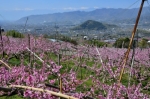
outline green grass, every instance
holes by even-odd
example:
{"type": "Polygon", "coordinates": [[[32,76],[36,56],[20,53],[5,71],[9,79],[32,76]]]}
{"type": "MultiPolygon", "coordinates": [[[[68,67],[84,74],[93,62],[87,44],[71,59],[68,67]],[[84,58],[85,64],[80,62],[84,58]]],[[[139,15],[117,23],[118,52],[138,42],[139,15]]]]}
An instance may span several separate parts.
{"type": "Polygon", "coordinates": [[[22,97],[17,95],[13,95],[15,96],[3,96],[1,97],[0,95],[0,99],[26,99],[22,97]]]}
{"type": "MultiPolygon", "coordinates": [[[[96,67],[101,67],[101,63],[95,63],[94,59],[82,58],[76,58],[72,59],[68,58],[67,60],[63,61],[61,61],[60,65],[62,65],[62,67],[60,71],[62,74],[67,72],[68,74],[71,69],[76,70],[77,74],[77,79],[80,80],[85,79],[91,75],[94,76],[96,76],[95,72],[87,69],[86,67],[79,67],[84,63],[86,63],[86,65],[91,67],[96,64],[98,66],[96,67]],[[73,60],[75,60],[79,62],[80,64],[78,65],[80,66],[76,66],[73,60]],[[78,67],[78,69],[76,68],[78,67]]],[[[92,79],[89,79],[82,84],[77,86],[76,89],[77,92],[81,92],[90,91],[91,87],[93,84],[92,79]],[[88,87],[84,88],[84,85],[88,87]]],[[[49,59],[57,63],[58,63],[58,56],[54,53],[49,52],[45,52],[44,58],[49,59]]],[[[103,74],[107,77],[106,78],[104,83],[110,85],[116,82],[117,82],[117,78],[111,79],[109,73],[106,71],[107,72],[103,74]]],[[[8,62],[9,65],[14,66],[19,66],[20,64],[20,58],[16,57],[12,57],[8,62]]],[[[124,73],[121,82],[121,83],[127,87],[128,85],[129,79],[129,75],[127,72],[125,75],[124,73]]],[[[16,96],[5,97],[7,96],[0,97],[0,99],[25,99],[20,96],[14,95],[16,96]]],[[[136,84],[137,85],[139,83],[136,77],[133,75],[131,79],[131,83],[130,85],[136,84]]],[[[29,59],[28,54],[24,56],[24,63],[26,66],[26,62],[29,62],[29,59]]],[[[42,62],[40,62],[36,57],[34,63],[35,61],[38,65],[39,63],[39,67],[36,68],[40,68],[42,66],[42,62]]],[[[150,83],[150,78],[145,81],[142,81],[142,87],[144,87],[149,81],[150,83]]],[[[46,82],[51,79],[56,79],[57,77],[53,75],[50,75],[48,78],[48,80],[46,82]]],[[[150,90],[142,90],[143,93],[150,94],[150,90]]],[[[101,92],[105,94],[106,93],[101,90],[96,90],[95,94],[101,92]]],[[[140,73],[143,74],[146,68],[141,68],[141,69],[140,73]]],[[[95,77],[99,79],[99,81],[103,82],[103,78],[99,77],[95,77]]],[[[59,82],[57,80],[55,84],[55,86],[59,86],[59,82]]],[[[116,71],[117,67],[115,67],[114,66],[113,71],[116,71]]],[[[64,57],[68,57],[66,56],[62,56],[61,54],[60,58],[64,57]]],[[[104,61],[107,62],[107,61],[108,60],[104,61]]]]}
{"type": "Polygon", "coordinates": [[[20,60],[14,57],[14,58],[9,59],[8,63],[12,65],[12,66],[16,66],[15,65],[17,66],[20,65],[20,60]]]}

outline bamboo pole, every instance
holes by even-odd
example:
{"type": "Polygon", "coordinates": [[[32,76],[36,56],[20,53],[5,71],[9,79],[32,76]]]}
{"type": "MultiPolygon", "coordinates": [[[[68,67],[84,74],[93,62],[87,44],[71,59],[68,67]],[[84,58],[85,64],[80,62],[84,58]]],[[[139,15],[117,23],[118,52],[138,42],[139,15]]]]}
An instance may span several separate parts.
{"type": "Polygon", "coordinates": [[[18,88],[27,89],[37,91],[44,92],[45,94],[45,92],[50,94],[56,96],[68,99],[79,99],[68,95],[66,95],[64,94],[51,91],[42,89],[43,88],[38,88],[26,86],[16,85],[11,85],[8,87],[13,87],[18,88]]]}
{"type": "Polygon", "coordinates": [[[4,48],[2,35],[2,30],[0,26],[0,37],[1,41],[2,53],[2,59],[4,56],[4,48]]]}
{"type": "Polygon", "coordinates": [[[62,78],[60,76],[60,93],[62,93],[62,78]]]}
{"type": "Polygon", "coordinates": [[[0,61],[0,62],[4,64],[8,69],[11,69],[11,67],[7,64],[1,60],[0,61]]]}
{"type": "Polygon", "coordinates": [[[123,64],[122,69],[120,73],[120,76],[118,81],[119,85],[122,79],[122,76],[124,72],[125,67],[127,63],[128,58],[132,44],[134,38],[134,34],[135,35],[138,24],[142,10],[144,3],[146,0],[142,0],[140,8],[138,14],[134,28],[132,34],[129,45],[128,49],[125,55],[125,57],[123,61],[123,64]]]}
{"type": "MultiPolygon", "coordinates": [[[[28,34],[28,48],[31,50],[30,38],[30,34],[28,34]]],[[[29,63],[31,67],[31,53],[29,51],[29,63]]]]}
{"type": "Polygon", "coordinates": [[[101,64],[103,64],[103,61],[100,53],[97,47],[96,46],[96,50],[98,54],[101,64]]]}
{"type": "MultiPolygon", "coordinates": [[[[27,47],[26,48],[27,50],[37,58],[43,63],[44,63],[44,59],[43,61],[37,54],[33,52],[27,47]]],[[[51,67],[51,66],[47,64],[47,67],[51,67]]]]}
{"type": "Polygon", "coordinates": [[[132,57],[131,62],[131,66],[129,74],[129,78],[128,87],[130,86],[131,79],[133,66],[134,65],[135,57],[135,48],[136,44],[135,46],[135,40],[132,45],[133,47],[132,57]]]}

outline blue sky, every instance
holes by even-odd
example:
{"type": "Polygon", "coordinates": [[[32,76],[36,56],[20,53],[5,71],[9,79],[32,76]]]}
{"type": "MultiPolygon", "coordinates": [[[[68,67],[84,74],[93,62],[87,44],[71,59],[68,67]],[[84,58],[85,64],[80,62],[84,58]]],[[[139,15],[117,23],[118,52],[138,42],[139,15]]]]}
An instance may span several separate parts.
{"type": "MultiPolygon", "coordinates": [[[[95,9],[106,8],[127,8],[137,1],[138,1],[134,6],[133,4],[132,8],[138,8],[142,0],[0,0],[0,15],[3,17],[0,17],[0,20],[16,20],[22,17],[30,15],[43,14],[53,13],[60,12],[64,12],[80,10],[83,11],[90,11],[95,9]]],[[[144,4],[147,5],[147,3],[144,4]]]]}

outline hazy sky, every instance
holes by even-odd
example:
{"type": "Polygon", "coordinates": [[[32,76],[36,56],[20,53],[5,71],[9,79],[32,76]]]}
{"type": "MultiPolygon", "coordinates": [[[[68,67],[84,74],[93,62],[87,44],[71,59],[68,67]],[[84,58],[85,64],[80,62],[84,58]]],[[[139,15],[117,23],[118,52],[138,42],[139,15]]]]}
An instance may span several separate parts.
{"type": "MultiPolygon", "coordinates": [[[[130,8],[135,8],[139,7],[142,0],[4,0],[0,0],[0,15],[3,17],[0,17],[0,20],[16,20],[24,16],[26,16],[34,14],[34,15],[39,14],[44,14],[60,12],[76,11],[77,10],[89,11],[100,8],[127,8],[133,4],[133,6],[130,8]],[[138,1],[135,5],[134,3],[137,1],[138,1]]],[[[146,1],[145,6],[148,6],[147,2],[146,1]]]]}

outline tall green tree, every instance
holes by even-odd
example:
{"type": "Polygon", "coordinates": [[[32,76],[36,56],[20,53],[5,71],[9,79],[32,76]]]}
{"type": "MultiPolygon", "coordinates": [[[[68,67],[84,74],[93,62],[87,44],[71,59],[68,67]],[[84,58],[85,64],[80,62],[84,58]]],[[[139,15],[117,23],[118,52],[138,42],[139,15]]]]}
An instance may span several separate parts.
{"type": "Polygon", "coordinates": [[[24,35],[21,33],[15,30],[11,30],[6,33],[7,36],[11,36],[15,38],[24,38],[24,35]]]}
{"type": "Polygon", "coordinates": [[[120,48],[128,48],[128,47],[130,40],[127,36],[126,38],[121,38],[117,39],[115,43],[114,44],[115,47],[120,48]]]}
{"type": "Polygon", "coordinates": [[[148,45],[148,39],[143,38],[139,43],[139,47],[142,48],[146,48],[148,45]]]}

